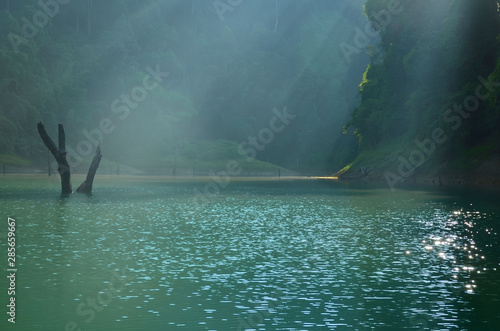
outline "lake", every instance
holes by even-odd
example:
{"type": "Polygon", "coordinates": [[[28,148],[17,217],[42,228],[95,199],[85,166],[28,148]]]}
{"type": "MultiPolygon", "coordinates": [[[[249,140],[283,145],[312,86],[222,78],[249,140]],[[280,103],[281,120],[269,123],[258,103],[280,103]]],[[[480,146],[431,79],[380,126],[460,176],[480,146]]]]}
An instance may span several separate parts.
{"type": "MultiPolygon", "coordinates": [[[[96,176],[93,195],[74,194],[68,198],[61,197],[58,177],[24,175],[0,177],[0,193],[2,276],[0,282],[2,306],[0,329],[37,330],[494,330],[500,323],[500,220],[499,195],[496,191],[416,187],[392,191],[386,187],[362,186],[315,179],[233,179],[223,185],[210,179],[177,179],[158,177],[96,176]],[[9,216],[15,220],[16,255],[15,292],[16,311],[15,328],[8,320],[7,222],[9,216]]],[[[76,176],[73,182],[76,188],[83,178],[76,176]]]]}

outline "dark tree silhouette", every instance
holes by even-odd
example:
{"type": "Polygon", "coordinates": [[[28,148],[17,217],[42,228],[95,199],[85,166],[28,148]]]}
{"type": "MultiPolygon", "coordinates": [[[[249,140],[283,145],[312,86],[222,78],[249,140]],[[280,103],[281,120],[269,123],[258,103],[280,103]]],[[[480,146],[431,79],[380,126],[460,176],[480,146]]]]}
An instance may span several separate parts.
{"type": "MultiPolygon", "coordinates": [[[[69,165],[66,156],[67,153],[65,149],[65,132],[62,124],[58,124],[58,148],[47,133],[43,124],[40,121],[37,126],[39,134],[47,148],[55,158],[58,164],[58,171],[61,177],[61,187],[63,195],[68,195],[72,193],[71,177],[69,165]]],[[[94,178],[102,157],[100,147],[99,145],[87,174],[85,181],[78,187],[77,192],[80,193],[91,193],[94,178]]]]}
{"type": "Polygon", "coordinates": [[[66,157],[65,142],[65,134],[64,129],[62,124],[58,124],[58,148],[53,141],[47,133],[43,124],[40,121],[37,126],[40,136],[44,143],[56,160],[58,164],[58,168],[57,169],[61,177],[61,184],[62,194],[70,194],[73,192],[72,190],[70,168],[66,157]]]}
{"type": "Polygon", "coordinates": [[[77,192],[80,193],[91,193],[93,184],[94,177],[102,157],[101,153],[100,146],[98,146],[92,162],[89,168],[87,176],[85,181],[77,188],[77,192]]]}

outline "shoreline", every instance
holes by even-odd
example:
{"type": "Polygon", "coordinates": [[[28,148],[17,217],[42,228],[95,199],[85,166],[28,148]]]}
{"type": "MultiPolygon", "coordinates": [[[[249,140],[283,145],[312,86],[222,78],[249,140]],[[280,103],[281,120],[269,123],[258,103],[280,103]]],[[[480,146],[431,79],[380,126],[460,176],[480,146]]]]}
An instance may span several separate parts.
{"type": "MultiPolygon", "coordinates": [[[[474,189],[480,189],[500,191],[500,184],[492,184],[491,181],[486,182],[480,181],[472,181],[466,180],[462,177],[441,177],[441,184],[437,181],[436,177],[430,176],[414,178],[410,176],[397,183],[391,188],[383,178],[376,176],[372,173],[364,176],[360,173],[359,175],[341,176],[311,176],[307,175],[301,176],[296,175],[284,176],[262,175],[260,174],[231,176],[230,181],[240,182],[251,181],[289,181],[296,180],[309,181],[320,180],[334,182],[341,184],[352,185],[364,185],[390,189],[405,189],[419,187],[426,187],[430,189],[465,189],[469,188],[474,189]]],[[[101,179],[109,181],[144,182],[153,182],[157,181],[170,182],[207,182],[214,181],[214,177],[209,175],[180,175],[176,176],[170,175],[142,174],[97,174],[96,179],[101,179]]],[[[49,178],[48,174],[40,173],[8,173],[0,176],[0,182],[4,179],[10,180],[36,178],[59,182],[60,178],[58,173],[52,174],[49,178]]],[[[86,178],[86,174],[73,174],[72,179],[82,180],[86,178]]],[[[500,176],[499,178],[497,183],[500,183],[500,176]]]]}
{"type": "Polygon", "coordinates": [[[383,172],[375,171],[369,174],[363,174],[360,172],[356,174],[349,173],[345,175],[338,175],[339,181],[344,181],[352,183],[356,183],[385,185],[390,188],[397,188],[401,186],[405,187],[415,185],[424,185],[437,188],[476,188],[500,190],[500,175],[496,173],[487,175],[479,175],[476,173],[468,173],[466,174],[457,172],[455,173],[451,172],[443,174],[436,171],[433,173],[415,173],[406,177],[401,177],[394,183],[387,180],[383,172]]]}

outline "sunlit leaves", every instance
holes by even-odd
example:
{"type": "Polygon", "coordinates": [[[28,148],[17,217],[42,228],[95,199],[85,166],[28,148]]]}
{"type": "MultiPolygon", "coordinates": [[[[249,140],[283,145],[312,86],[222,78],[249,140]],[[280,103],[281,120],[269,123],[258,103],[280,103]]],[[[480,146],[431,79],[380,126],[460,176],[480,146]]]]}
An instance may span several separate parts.
{"type": "MultiPolygon", "coordinates": [[[[377,143],[383,140],[411,139],[412,135],[425,135],[442,123],[443,112],[457,102],[462,103],[465,98],[474,94],[479,82],[477,78],[480,75],[488,76],[492,71],[499,55],[499,42],[494,39],[498,36],[499,21],[490,0],[472,1],[461,0],[452,2],[434,1],[400,1],[403,10],[396,15],[392,15],[389,23],[379,31],[382,37],[381,46],[381,55],[376,53],[372,54],[372,64],[367,70],[360,84],[361,104],[354,113],[349,124],[357,128],[364,142],[377,143]]],[[[483,108],[481,115],[473,116],[455,134],[455,149],[462,149],[470,145],[479,144],[495,131],[491,127],[498,127],[498,119],[490,114],[494,113],[483,108]]],[[[364,11],[373,24],[381,23],[380,13],[388,10],[391,1],[379,0],[367,0],[364,11]]]]}

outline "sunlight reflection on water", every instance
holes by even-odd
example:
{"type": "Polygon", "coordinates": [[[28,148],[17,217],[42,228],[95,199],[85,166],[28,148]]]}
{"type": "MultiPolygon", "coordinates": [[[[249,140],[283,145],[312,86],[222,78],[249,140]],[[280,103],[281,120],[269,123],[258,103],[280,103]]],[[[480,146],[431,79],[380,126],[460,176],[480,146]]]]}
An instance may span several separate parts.
{"type": "Polygon", "coordinates": [[[325,186],[317,182],[235,183],[205,204],[191,205],[193,183],[104,183],[92,196],[76,195],[64,200],[38,186],[36,195],[21,185],[0,192],[2,214],[17,216],[19,224],[19,287],[19,301],[24,302],[22,314],[34,317],[21,319],[19,324],[41,330],[64,326],[70,320],[83,328],[98,329],[112,328],[162,330],[175,327],[188,330],[265,329],[283,330],[322,329],[465,329],[485,316],[493,316],[497,313],[478,313],[478,297],[499,307],[498,252],[498,218],[494,212],[474,208],[466,204],[444,202],[425,192],[399,191],[396,195],[387,190],[325,186]],[[109,286],[116,270],[127,270],[128,280],[106,303],[94,308],[95,317],[87,324],[90,314],[77,308],[93,309],[84,301],[96,296],[109,286]]]}

